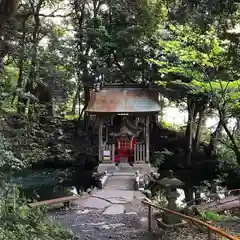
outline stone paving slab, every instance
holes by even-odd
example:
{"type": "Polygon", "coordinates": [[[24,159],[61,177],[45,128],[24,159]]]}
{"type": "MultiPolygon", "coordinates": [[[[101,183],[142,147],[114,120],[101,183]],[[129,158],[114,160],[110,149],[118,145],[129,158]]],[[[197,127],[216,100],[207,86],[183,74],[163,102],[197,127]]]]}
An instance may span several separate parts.
{"type": "Polygon", "coordinates": [[[125,210],[125,207],[122,205],[115,204],[117,205],[112,205],[107,208],[103,213],[103,215],[114,215],[123,214],[125,210]]]}
{"type": "Polygon", "coordinates": [[[113,204],[119,204],[128,203],[132,202],[134,196],[133,191],[126,191],[111,189],[102,189],[104,190],[99,190],[93,193],[92,196],[93,197],[104,199],[111,202],[113,204]]]}
{"type": "Polygon", "coordinates": [[[115,190],[131,190],[133,189],[134,179],[136,178],[132,177],[116,176],[111,176],[113,177],[109,177],[107,184],[105,185],[104,190],[114,189],[115,190]]]}
{"type": "Polygon", "coordinates": [[[101,209],[103,210],[111,205],[111,203],[102,199],[97,198],[93,197],[89,197],[88,199],[83,200],[83,202],[79,204],[81,206],[85,208],[96,209],[101,209]]]}

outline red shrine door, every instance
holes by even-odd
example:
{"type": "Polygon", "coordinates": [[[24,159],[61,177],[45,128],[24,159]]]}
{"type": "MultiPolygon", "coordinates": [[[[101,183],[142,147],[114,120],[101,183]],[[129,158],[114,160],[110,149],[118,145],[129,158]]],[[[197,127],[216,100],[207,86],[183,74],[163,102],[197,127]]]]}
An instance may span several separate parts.
{"type": "Polygon", "coordinates": [[[120,158],[123,157],[128,158],[129,163],[130,162],[133,162],[134,158],[134,147],[136,143],[136,138],[134,137],[128,138],[130,137],[118,137],[116,143],[116,148],[115,163],[119,163],[120,162],[120,158]]]}

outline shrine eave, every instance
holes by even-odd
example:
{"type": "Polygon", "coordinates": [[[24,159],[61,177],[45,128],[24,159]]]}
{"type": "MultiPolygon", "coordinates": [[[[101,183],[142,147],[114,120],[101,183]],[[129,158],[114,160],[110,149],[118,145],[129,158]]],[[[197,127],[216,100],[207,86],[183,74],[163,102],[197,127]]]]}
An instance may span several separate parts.
{"type": "Polygon", "coordinates": [[[91,91],[89,103],[87,107],[86,111],[93,114],[109,113],[114,114],[126,113],[131,114],[136,114],[157,113],[160,111],[159,100],[158,101],[159,94],[156,89],[152,89],[141,87],[108,86],[103,88],[99,91],[91,91]]]}

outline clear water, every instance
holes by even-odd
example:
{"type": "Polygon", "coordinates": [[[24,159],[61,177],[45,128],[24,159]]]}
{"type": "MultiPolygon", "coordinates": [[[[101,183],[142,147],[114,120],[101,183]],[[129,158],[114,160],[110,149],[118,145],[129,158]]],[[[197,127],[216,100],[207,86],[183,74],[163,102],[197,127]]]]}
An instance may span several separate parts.
{"type": "Polygon", "coordinates": [[[30,199],[45,200],[64,196],[69,195],[73,195],[77,194],[76,188],[74,187],[63,187],[59,185],[58,185],[60,170],[50,169],[46,169],[42,170],[27,170],[20,172],[14,176],[11,180],[12,183],[17,185],[18,186],[20,190],[20,194],[28,199],[30,199]]]}

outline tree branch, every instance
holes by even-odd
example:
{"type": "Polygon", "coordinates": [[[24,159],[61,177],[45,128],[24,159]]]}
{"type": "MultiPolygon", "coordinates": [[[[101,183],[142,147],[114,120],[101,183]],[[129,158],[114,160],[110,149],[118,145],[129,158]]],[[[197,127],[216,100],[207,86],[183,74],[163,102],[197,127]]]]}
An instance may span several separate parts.
{"type": "Polygon", "coordinates": [[[124,71],[122,67],[119,63],[117,59],[117,56],[115,52],[112,53],[114,57],[114,61],[117,66],[118,67],[120,71],[122,71],[131,82],[135,82],[134,79],[133,79],[124,71]]]}
{"type": "Polygon", "coordinates": [[[234,150],[233,146],[230,145],[226,143],[226,142],[219,138],[217,138],[217,142],[218,141],[223,144],[229,148],[234,151],[234,150]]]}
{"type": "Polygon", "coordinates": [[[57,14],[47,14],[49,15],[42,14],[38,14],[39,17],[45,17],[56,18],[54,17],[64,18],[72,16],[72,13],[70,13],[65,15],[57,14]]]}
{"type": "Polygon", "coordinates": [[[0,6],[0,27],[2,28],[3,26],[6,22],[7,21],[13,17],[18,7],[20,0],[4,0],[6,1],[1,1],[0,6]]]}

